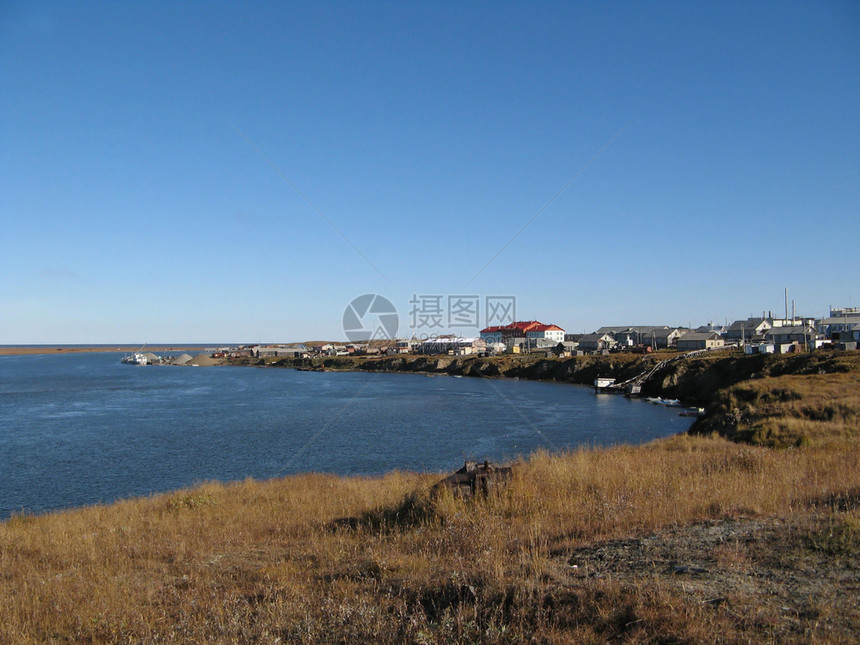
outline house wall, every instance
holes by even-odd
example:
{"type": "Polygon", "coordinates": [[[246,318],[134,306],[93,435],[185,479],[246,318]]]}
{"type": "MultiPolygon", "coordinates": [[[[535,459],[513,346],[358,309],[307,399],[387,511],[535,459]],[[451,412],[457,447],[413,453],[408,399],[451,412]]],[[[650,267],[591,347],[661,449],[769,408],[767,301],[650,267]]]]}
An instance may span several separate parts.
{"type": "Polygon", "coordinates": [[[687,340],[680,338],[677,343],[677,350],[692,351],[700,349],[713,349],[724,346],[724,341],[721,339],[689,339],[687,340]]]}
{"type": "Polygon", "coordinates": [[[580,340],[579,349],[585,351],[598,351],[610,348],[615,346],[615,342],[605,335],[598,338],[600,339],[594,340],[584,339],[580,340]]]}
{"type": "Polygon", "coordinates": [[[739,329],[728,329],[725,335],[727,339],[739,340],[743,338],[747,340],[756,335],[760,335],[767,331],[771,328],[770,324],[766,321],[760,321],[757,325],[749,324],[744,326],[743,330],[739,329]]]}
{"type": "Polygon", "coordinates": [[[672,345],[675,345],[678,339],[682,336],[681,332],[676,330],[662,338],[658,337],[657,340],[657,346],[661,348],[667,348],[672,345]]]}
{"type": "Polygon", "coordinates": [[[564,341],[564,330],[548,330],[546,331],[533,331],[527,332],[527,337],[531,339],[545,339],[553,341],[556,343],[564,341]]]}
{"type": "Polygon", "coordinates": [[[556,342],[564,342],[564,330],[550,330],[546,332],[546,337],[556,342]]]}

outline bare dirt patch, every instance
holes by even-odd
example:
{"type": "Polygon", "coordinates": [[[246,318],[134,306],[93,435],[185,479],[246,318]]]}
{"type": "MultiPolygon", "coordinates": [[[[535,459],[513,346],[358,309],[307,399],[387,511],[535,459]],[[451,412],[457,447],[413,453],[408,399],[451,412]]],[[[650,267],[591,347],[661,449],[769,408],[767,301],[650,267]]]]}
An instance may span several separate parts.
{"type": "MultiPolygon", "coordinates": [[[[683,598],[689,603],[710,607],[735,627],[737,637],[745,634],[759,641],[763,638],[775,642],[800,642],[823,640],[827,642],[855,642],[860,632],[860,567],[858,563],[860,528],[856,514],[802,514],[788,520],[752,518],[718,520],[665,530],[645,537],[605,542],[573,551],[567,562],[571,578],[584,582],[601,579],[637,586],[657,586],[683,598]]],[[[727,634],[715,635],[715,640],[735,640],[727,634]]]]}

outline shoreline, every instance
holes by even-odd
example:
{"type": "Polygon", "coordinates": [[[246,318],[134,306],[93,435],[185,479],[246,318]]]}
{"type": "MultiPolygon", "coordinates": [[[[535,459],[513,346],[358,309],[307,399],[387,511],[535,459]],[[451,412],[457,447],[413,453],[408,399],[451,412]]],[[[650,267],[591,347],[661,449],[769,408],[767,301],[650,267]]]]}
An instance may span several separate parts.
{"type": "MultiPolygon", "coordinates": [[[[853,440],[795,451],[753,448],[714,437],[676,436],[635,447],[586,448],[565,454],[538,453],[512,464],[518,473],[496,494],[469,498],[432,492],[441,475],[397,471],[376,477],[299,474],[263,481],[209,482],[165,493],[34,516],[22,515],[0,522],[7,574],[0,578],[0,596],[14,599],[0,633],[10,642],[73,641],[170,640],[179,625],[194,642],[214,642],[226,634],[238,642],[267,639],[276,632],[291,642],[417,642],[428,634],[437,642],[458,642],[433,615],[468,626],[477,614],[502,636],[485,642],[526,642],[551,632],[570,642],[603,642],[670,633],[687,642],[706,642],[717,630],[732,635],[728,642],[757,642],[765,636],[791,642],[799,633],[826,642],[848,642],[860,623],[855,600],[856,506],[858,444],[853,440]],[[330,621],[333,607],[363,608],[367,616],[356,624],[330,621]],[[796,481],[816,482],[798,490],[796,481]]],[[[481,643],[485,631],[473,631],[471,639],[481,643]]]]}
{"type": "MultiPolygon", "coordinates": [[[[728,642],[850,642],[860,628],[856,563],[860,548],[860,440],[855,411],[860,408],[860,353],[826,352],[795,356],[703,356],[668,365],[656,373],[651,388],[710,397],[713,407],[700,434],[684,433],[633,446],[586,446],[561,453],[537,452],[511,462],[515,477],[475,498],[435,491],[442,474],[399,470],[373,476],[296,473],[265,480],[209,482],[160,493],[0,520],[5,575],[0,577],[0,597],[12,598],[0,632],[2,642],[166,640],[181,633],[194,642],[270,640],[274,633],[291,642],[523,642],[553,639],[568,642],[649,641],[667,637],[684,642],[711,642],[717,632],[728,642]]],[[[565,361],[542,359],[532,362],[416,358],[333,361],[324,370],[526,379],[574,385],[598,372],[622,377],[643,365],[614,357],[565,361]]],[[[295,369],[300,359],[286,359],[267,366],[295,369]]]]}
{"type": "Polygon", "coordinates": [[[821,350],[815,352],[779,355],[748,355],[724,351],[707,352],[658,365],[659,357],[635,355],[578,356],[564,359],[531,357],[465,357],[403,356],[379,358],[351,358],[305,359],[299,358],[230,360],[228,364],[287,368],[314,371],[404,372],[484,378],[505,378],[590,385],[598,378],[613,378],[620,384],[645,373],[638,396],[679,400],[682,406],[704,408],[687,432],[691,434],[718,434],[738,442],[784,448],[804,445],[836,436],[853,436],[857,429],[856,420],[860,404],[860,352],[821,350]]]}

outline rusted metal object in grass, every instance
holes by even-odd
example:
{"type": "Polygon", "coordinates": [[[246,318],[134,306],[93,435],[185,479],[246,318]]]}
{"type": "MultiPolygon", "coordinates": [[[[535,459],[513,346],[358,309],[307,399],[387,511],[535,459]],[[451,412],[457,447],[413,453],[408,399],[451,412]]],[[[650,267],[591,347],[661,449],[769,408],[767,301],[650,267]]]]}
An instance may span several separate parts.
{"type": "Polygon", "coordinates": [[[472,498],[476,496],[485,496],[505,485],[510,479],[512,475],[512,468],[508,466],[501,466],[485,461],[484,462],[466,461],[463,467],[438,483],[433,488],[433,492],[437,493],[447,488],[456,496],[467,498],[472,498]]]}

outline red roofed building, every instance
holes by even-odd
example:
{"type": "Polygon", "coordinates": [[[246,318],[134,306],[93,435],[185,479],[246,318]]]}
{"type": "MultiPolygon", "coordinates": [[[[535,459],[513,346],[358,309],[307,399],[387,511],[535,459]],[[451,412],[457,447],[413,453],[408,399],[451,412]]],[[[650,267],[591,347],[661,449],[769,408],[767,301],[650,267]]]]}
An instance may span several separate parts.
{"type": "Polygon", "coordinates": [[[564,330],[558,326],[553,324],[547,325],[541,324],[529,330],[526,333],[528,339],[534,340],[541,339],[551,341],[558,343],[564,341],[564,330]]]}
{"type": "Polygon", "coordinates": [[[546,325],[538,321],[518,321],[505,326],[490,326],[480,331],[481,339],[489,343],[503,343],[507,345],[522,343],[529,339],[544,338],[560,342],[564,341],[564,330],[555,325],[546,325]]]}

